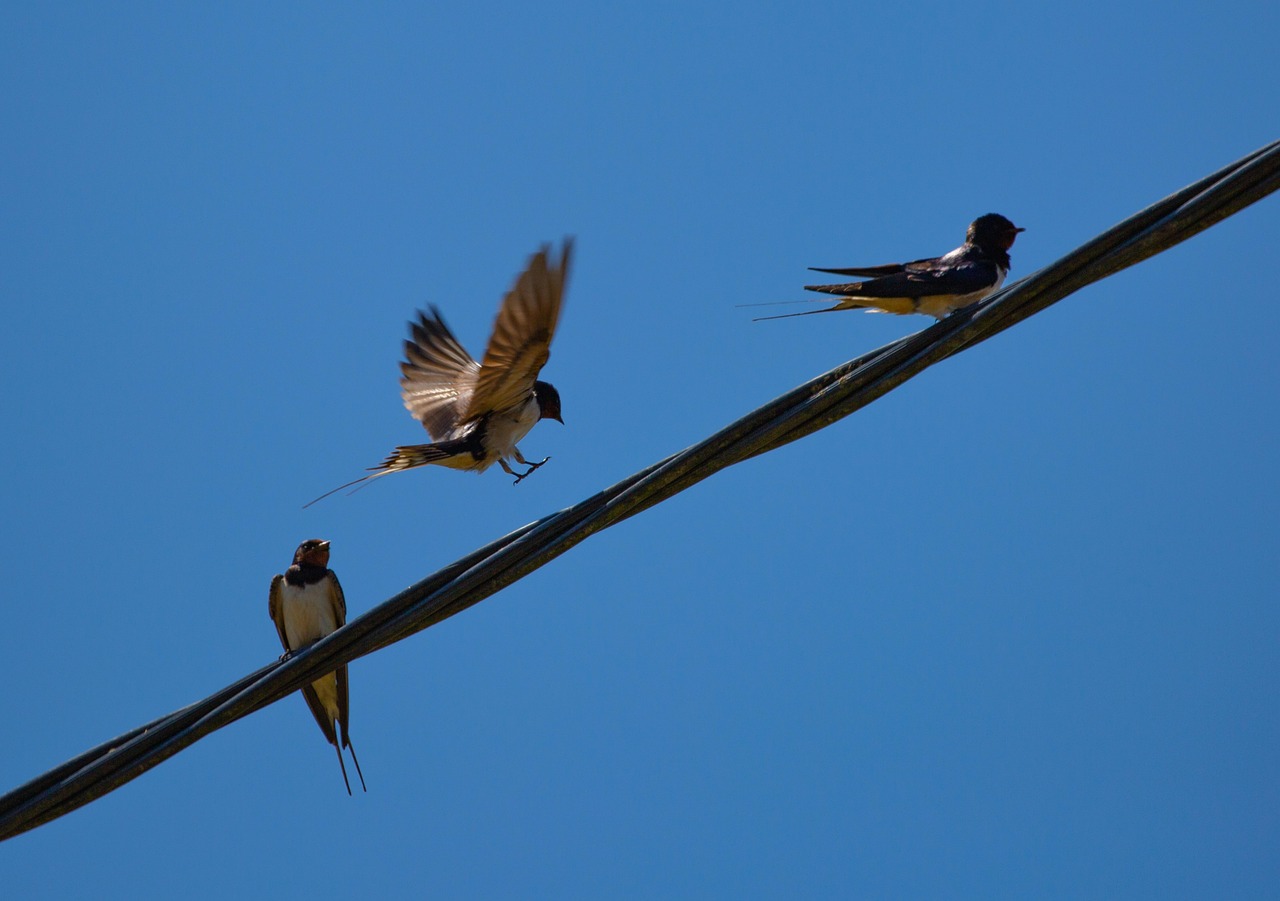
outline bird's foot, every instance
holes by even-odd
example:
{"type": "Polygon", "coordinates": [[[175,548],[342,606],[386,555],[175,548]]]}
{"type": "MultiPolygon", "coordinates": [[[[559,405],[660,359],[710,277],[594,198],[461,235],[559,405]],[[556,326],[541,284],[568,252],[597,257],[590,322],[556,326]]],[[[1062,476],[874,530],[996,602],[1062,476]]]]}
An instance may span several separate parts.
{"type": "Polygon", "coordinates": [[[518,475],[514,481],[513,485],[519,484],[522,480],[530,475],[536,470],[548,462],[551,458],[549,456],[537,463],[529,463],[529,469],[523,473],[518,475]]]}

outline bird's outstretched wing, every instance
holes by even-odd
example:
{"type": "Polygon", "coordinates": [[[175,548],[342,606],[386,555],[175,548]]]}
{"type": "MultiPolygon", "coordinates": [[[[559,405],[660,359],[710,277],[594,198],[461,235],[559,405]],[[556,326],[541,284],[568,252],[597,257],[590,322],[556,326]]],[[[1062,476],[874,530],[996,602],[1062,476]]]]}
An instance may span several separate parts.
{"type": "Polygon", "coordinates": [[[549,349],[559,318],[572,249],[572,239],[565,239],[558,264],[548,260],[549,247],[545,246],[531,258],[527,267],[503,301],[463,420],[477,419],[495,410],[507,410],[522,404],[533,391],[537,376],[549,358],[549,349]]]}
{"type": "Polygon", "coordinates": [[[461,345],[446,325],[438,309],[432,305],[429,313],[419,312],[418,321],[410,323],[411,338],[404,342],[406,360],[401,365],[402,396],[406,407],[414,417],[420,421],[434,440],[441,440],[449,434],[462,418],[470,403],[481,367],[461,345]]]}

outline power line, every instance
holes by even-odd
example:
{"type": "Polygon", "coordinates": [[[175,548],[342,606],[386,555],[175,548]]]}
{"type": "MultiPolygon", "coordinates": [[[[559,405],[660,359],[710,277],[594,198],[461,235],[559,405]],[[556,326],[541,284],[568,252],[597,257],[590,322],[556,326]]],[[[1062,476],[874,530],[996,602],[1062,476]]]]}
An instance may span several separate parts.
{"type": "Polygon", "coordinates": [[[1084,287],[1178,244],[1280,188],[1280,142],[1273,142],[1128,218],[1052,264],[977,304],[918,332],[849,361],[766,404],[703,441],[669,457],[579,503],[519,529],[462,558],[379,605],[303,651],[252,673],[205,699],[95,747],[0,797],[0,841],[25,832],[101,797],[212,732],[278,700],[339,666],[388,646],[468,608],[559,556],[591,535],[659,503],[728,466],[781,447],[844,418],[938,362],[986,340],[1084,287]]]}

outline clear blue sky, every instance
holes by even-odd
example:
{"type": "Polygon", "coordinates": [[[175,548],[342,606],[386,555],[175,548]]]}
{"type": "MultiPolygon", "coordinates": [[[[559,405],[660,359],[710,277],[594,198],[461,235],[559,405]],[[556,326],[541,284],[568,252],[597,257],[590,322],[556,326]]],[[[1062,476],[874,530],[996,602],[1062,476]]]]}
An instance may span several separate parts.
{"type": "MultiPolygon", "coordinates": [[[[974,216],[996,210],[1028,229],[1013,249],[1014,278],[1029,274],[1136,210],[1278,136],[1280,15],[1275,4],[797,3],[317,5],[11,4],[0,14],[0,294],[4,628],[0,633],[0,766],[5,790],[122,731],[205,696],[278,655],[266,590],[303,537],[328,537],[353,617],[468,551],[682,448],[804,380],[930,321],[858,314],[754,324],[738,303],[801,298],[808,267],[883,263],[950,250],[974,216]],[[521,447],[552,462],[516,489],[504,475],[418,470],[303,510],[300,505],[424,434],[402,407],[396,378],[406,320],[431,302],[478,355],[502,293],[539,243],[577,235],[578,256],[547,377],[562,391],[566,425],[541,423],[521,447]]],[[[352,730],[371,791],[348,799],[331,750],[296,696],[221,731],[99,802],[0,847],[6,898],[257,897],[1263,897],[1280,887],[1280,617],[1276,602],[1278,382],[1275,260],[1280,198],[1271,198],[1172,251],[1084,291],[806,441],[737,467],[583,545],[488,602],[351,668],[352,730]]]]}

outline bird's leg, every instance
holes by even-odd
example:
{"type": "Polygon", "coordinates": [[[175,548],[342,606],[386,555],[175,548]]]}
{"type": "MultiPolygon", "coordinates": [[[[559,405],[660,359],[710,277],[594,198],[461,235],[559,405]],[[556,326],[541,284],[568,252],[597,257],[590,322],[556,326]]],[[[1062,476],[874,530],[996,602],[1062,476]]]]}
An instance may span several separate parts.
{"type": "Polygon", "coordinates": [[[524,473],[518,473],[508,464],[504,458],[499,458],[499,463],[505,472],[516,477],[513,482],[513,485],[518,484],[528,475],[534,470],[532,468],[524,473]]]}
{"type": "Polygon", "coordinates": [[[499,460],[507,474],[515,475],[516,478],[513,484],[519,484],[521,481],[550,460],[549,456],[537,463],[532,463],[523,457],[518,448],[513,448],[513,455],[517,462],[529,466],[528,470],[520,474],[515,473],[506,463],[505,460],[499,460]]]}

